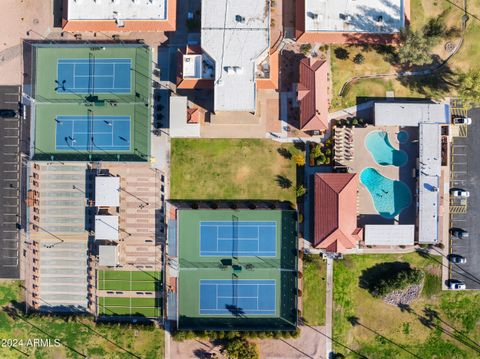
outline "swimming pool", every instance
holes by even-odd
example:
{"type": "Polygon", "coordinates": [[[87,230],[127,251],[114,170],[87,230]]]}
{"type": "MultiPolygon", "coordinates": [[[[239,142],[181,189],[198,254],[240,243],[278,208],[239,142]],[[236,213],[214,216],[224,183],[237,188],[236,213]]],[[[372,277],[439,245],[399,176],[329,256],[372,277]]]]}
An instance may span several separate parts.
{"type": "Polygon", "coordinates": [[[409,136],[408,132],[402,130],[397,133],[397,139],[399,143],[405,143],[409,140],[409,136]]]}
{"type": "Polygon", "coordinates": [[[387,132],[383,131],[373,131],[366,136],[365,141],[365,145],[371,154],[375,161],[380,165],[385,166],[392,165],[400,167],[406,164],[408,160],[408,156],[406,152],[402,150],[395,149],[391,144],[388,138],[387,132]]]}
{"type": "Polygon", "coordinates": [[[370,194],[376,210],[383,218],[394,218],[412,203],[412,195],[408,186],[403,182],[385,177],[374,168],[368,167],[363,170],[360,174],[360,181],[368,190],[370,194]]]}

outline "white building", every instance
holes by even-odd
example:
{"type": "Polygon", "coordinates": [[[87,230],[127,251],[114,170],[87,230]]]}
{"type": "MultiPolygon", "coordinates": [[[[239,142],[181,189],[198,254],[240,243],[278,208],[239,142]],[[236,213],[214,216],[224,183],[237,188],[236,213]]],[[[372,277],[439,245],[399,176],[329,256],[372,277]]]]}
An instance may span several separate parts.
{"type": "Polygon", "coordinates": [[[201,41],[202,49],[215,61],[214,106],[214,111],[241,111],[254,112],[256,105],[256,67],[268,54],[270,42],[269,34],[270,20],[270,13],[269,2],[265,0],[225,0],[221,1],[215,0],[202,0],[202,18],[201,41]]]}
{"type": "Polygon", "coordinates": [[[387,102],[385,103],[375,103],[374,113],[376,126],[383,126],[418,127],[419,131],[418,198],[418,243],[437,243],[439,238],[440,197],[441,175],[441,125],[446,125],[450,123],[450,105],[443,103],[387,102]]]}

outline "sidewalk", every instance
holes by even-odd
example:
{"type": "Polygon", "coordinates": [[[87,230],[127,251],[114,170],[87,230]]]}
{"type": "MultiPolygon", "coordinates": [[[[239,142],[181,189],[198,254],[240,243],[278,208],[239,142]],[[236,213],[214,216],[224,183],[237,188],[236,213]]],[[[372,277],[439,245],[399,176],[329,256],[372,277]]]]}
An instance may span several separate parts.
{"type": "Polygon", "coordinates": [[[326,343],[325,347],[326,351],[326,355],[325,358],[330,358],[333,348],[332,349],[333,321],[333,259],[328,257],[327,258],[327,278],[326,287],[326,316],[325,327],[326,343]]]}

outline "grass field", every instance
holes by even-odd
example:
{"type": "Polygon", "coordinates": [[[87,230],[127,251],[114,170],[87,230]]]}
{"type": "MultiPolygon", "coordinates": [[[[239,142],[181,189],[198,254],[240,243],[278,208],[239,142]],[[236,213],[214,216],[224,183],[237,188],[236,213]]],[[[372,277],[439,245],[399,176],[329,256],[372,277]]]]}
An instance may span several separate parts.
{"type": "Polygon", "coordinates": [[[115,271],[103,270],[98,272],[98,289],[103,290],[135,291],[155,291],[160,289],[160,284],[161,274],[158,272],[125,271],[115,271]]]}
{"type": "MultiPolygon", "coordinates": [[[[358,81],[351,85],[343,97],[339,96],[340,89],[346,81],[352,77],[396,72],[398,68],[396,63],[390,63],[386,57],[371,48],[365,49],[359,46],[351,46],[343,47],[349,51],[349,58],[344,60],[336,58],[334,54],[336,47],[332,45],[331,52],[331,58],[333,89],[333,94],[330,112],[348,107],[364,101],[368,97],[384,97],[387,91],[394,91],[396,97],[440,98],[448,94],[455,94],[454,87],[447,85],[455,82],[455,74],[461,71],[465,71],[470,68],[478,66],[477,61],[480,55],[480,43],[478,39],[480,35],[480,0],[468,1],[468,10],[471,15],[465,35],[465,41],[459,53],[453,57],[449,64],[453,75],[406,78],[401,80],[391,77],[387,79],[369,79],[358,81]],[[363,64],[358,65],[353,62],[353,57],[358,53],[364,54],[365,60],[363,64]],[[447,81],[442,81],[443,77],[447,81]]],[[[460,28],[463,4],[463,0],[442,1],[420,0],[411,0],[411,27],[416,30],[420,30],[431,17],[442,16],[447,27],[455,26],[460,28]]],[[[433,54],[445,59],[448,55],[444,48],[445,41],[441,41],[433,50],[433,54]]]]}
{"type": "Polygon", "coordinates": [[[302,298],[303,308],[303,319],[308,325],[317,326],[325,324],[326,279],[326,262],[317,255],[305,255],[303,259],[303,294],[302,298]]]}
{"type": "Polygon", "coordinates": [[[88,317],[81,318],[69,317],[57,317],[33,315],[26,316],[14,307],[24,308],[20,286],[22,282],[0,282],[0,338],[7,338],[23,340],[25,344],[28,339],[51,339],[52,343],[54,339],[59,339],[62,344],[58,347],[53,346],[49,347],[18,346],[16,350],[6,347],[0,347],[0,357],[4,359],[23,358],[29,356],[33,358],[79,358],[104,359],[133,358],[152,359],[163,358],[164,348],[164,332],[159,329],[147,328],[139,326],[123,325],[97,325],[88,317]],[[12,315],[16,315],[15,320],[12,315]]]}
{"type": "Polygon", "coordinates": [[[275,141],[251,139],[172,139],[171,148],[171,199],[220,199],[224,200],[235,199],[260,199],[283,200],[295,202],[296,198],[294,189],[296,170],[295,163],[281,155],[282,149],[292,152],[296,151],[292,144],[279,144],[275,141]],[[281,185],[289,182],[288,189],[281,185]]]}
{"type": "Polygon", "coordinates": [[[458,358],[476,358],[480,349],[477,343],[480,339],[480,329],[478,325],[480,318],[480,293],[468,291],[464,292],[441,292],[440,285],[441,266],[439,257],[423,257],[416,253],[401,255],[377,255],[345,256],[344,260],[335,262],[334,271],[334,349],[349,358],[357,358],[361,355],[370,358],[443,358],[447,359],[458,358]],[[363,271],[379,263],[394,261],[406,262],[424,271],[426,276],[423,291],[420,297],[407,308],[401,309],[373,297],[366,290],[359,287],[359,278],[363,271]]]}

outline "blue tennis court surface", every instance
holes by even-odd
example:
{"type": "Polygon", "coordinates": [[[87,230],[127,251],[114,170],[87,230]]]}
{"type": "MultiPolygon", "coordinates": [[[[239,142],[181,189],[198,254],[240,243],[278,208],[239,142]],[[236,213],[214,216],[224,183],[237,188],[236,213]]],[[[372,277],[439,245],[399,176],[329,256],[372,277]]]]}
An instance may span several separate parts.
{"type": "Polygon", "coordinates": [[[276,257],[276,222],[258,222],[240,221],[236,222],[230,221],[200,221],[200,256],[251,256],[276,257]]]}
{"type": "Polygon", "coordinates": [[[89,94],[108,93],[131,93],[131,59],[59,59],[57,66],[57,93],[67,93],[69,92],[89,94]]]}
{"type": "Polygon", "coordinates": [[[228,314],[239,315],[243,314],[260,315],[276,315],[276,284],[275,280],[241,280],[235,279],[233,280],[200,280],[200,314],[211,315],[223,315],[228,314]]]}
{"type": "Polygon", "coordinates": [[[130,128],[131,120],[129,116],[57,116],[55,120],[56,122],[56,150],[89,151],[113,151],[130,150],[130,128]]]}

